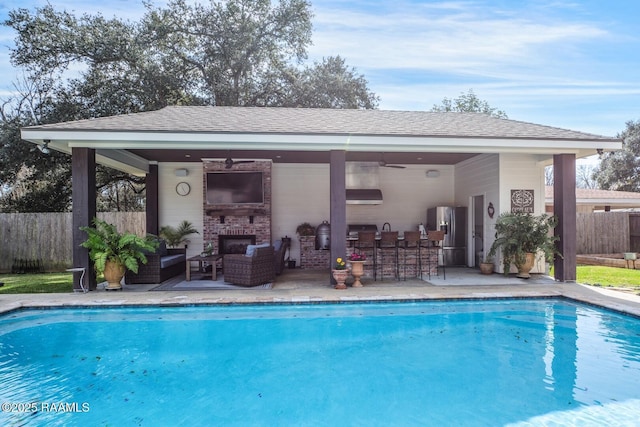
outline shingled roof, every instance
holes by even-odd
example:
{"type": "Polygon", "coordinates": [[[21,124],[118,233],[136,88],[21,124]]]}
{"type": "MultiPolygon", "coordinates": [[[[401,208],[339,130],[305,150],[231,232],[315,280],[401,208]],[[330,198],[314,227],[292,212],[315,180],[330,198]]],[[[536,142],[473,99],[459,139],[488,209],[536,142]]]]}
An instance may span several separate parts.
{"type": "Polygon", "coordinates": [[[70,131],[209,133],[344,135],[403,136],[428,137],[573,140],[588,141],[619,141],[614,138],[513,120],[496,118],[485,114],[475,113],[373,110],[251,107],[173,106],[155,111],[28,127],[29,130],[70,131]]]}
{"type": "MultiPolygon", "coordinates": [[[[636,203],[640,202],[640,193],[636,192],[618,191],[595,189],[576,188],[576,199],[585,202],[591,201],[594,203],[604,201],[619,201],[623,203],[626,201],[632,201],[636,203]]],[[[545,198],[552,201],[554,194],[554,190],[553,186],[545,186],[545,198]]]]}

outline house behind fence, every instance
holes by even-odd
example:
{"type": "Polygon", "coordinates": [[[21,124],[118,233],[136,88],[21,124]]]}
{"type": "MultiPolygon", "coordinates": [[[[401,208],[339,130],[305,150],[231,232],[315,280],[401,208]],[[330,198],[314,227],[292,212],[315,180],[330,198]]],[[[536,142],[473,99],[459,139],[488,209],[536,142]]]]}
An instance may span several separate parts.
{"type": "MultiPolygon", "coordinates": [[[[59,271],[72,267],[72,213],[0,213],[0,272],[59,271]]],[[[146,217],[144,212],[106,212],[97,214],[98,218],[115,225],[120,232],[128,231],[141,236],[146,234],[146,217]]]]}

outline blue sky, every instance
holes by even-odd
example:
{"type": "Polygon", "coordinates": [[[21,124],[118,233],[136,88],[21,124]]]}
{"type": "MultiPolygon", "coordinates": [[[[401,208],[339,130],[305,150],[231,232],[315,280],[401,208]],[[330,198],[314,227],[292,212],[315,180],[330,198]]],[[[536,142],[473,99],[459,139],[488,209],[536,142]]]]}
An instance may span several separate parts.
{"type": "MultiPolygon", "coordinates": [[[[637,0],[543,0],[521,1],[500,0],[452,1],[387,0],[373,1],[346,0],[313,0],[313,44],[309,49],[309,62],[338,54],[368,80],[370,89],[381,97],[380,108],[390,110],[429,110],[445,97],[454,98],[471,89],[491,106],[503,110],[513,119],[611,136],[623,131],[628,120],[640,120],[640,33],[637,29],[640,4],[637,0]]],[[[98,10],[94,0],[49,0],[54,7],[82,13],[95,13],[135,20],[145,12],[142,3],[131,0],[102,0],[98,10]]],[[[6,98],[19,74],[10,65],[8,51],[15,36],[7,27],[0,27],[0,98],[6,98]]],[[[31,9],[47,3],[39,0],[0,1],[0,19],[5,19],[9,10],[20,7],[31,9]]],[[[156,0],[157,7],[167,2],[156,0]]]]}

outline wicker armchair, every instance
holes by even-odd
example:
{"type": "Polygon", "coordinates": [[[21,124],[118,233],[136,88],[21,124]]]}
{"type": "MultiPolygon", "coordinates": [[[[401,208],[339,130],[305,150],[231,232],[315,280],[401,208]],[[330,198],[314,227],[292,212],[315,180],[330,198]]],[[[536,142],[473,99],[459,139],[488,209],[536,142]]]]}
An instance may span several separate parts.
{"type": "Polygon", "coordinates": [[[272,246],[266,247],[257,247],[254,252],[253,256],[247,256],[243,254],[225,254],[223,260],[223,270],[225,282],[247,287],[256,286],[271,282],[275,279],[274,250],[272,246]]]}

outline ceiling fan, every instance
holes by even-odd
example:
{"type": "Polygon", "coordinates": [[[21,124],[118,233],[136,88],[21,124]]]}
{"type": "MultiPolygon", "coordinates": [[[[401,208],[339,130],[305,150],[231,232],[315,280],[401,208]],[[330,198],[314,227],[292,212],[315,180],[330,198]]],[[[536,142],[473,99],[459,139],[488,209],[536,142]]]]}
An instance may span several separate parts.
{"type": "Polygon", "coordinates": [[[384,154],[383,156],[382,154],[381,159],[378,163],[380,167],[388,167],[392,168],[403,169],[407,167],[400,165],[387,164],[387,163],[384,159],[384,154]]]}
{"type": "Polygon", "coordinates": [[[225,164],[225,168],[227,169],[231,169],[234,165],[238,164],[247,163],[254,163],[254,161],[252,160],[246,160],[234,161],[229,157],[227,158],[226,158],[224,162],[225,164]]]}

